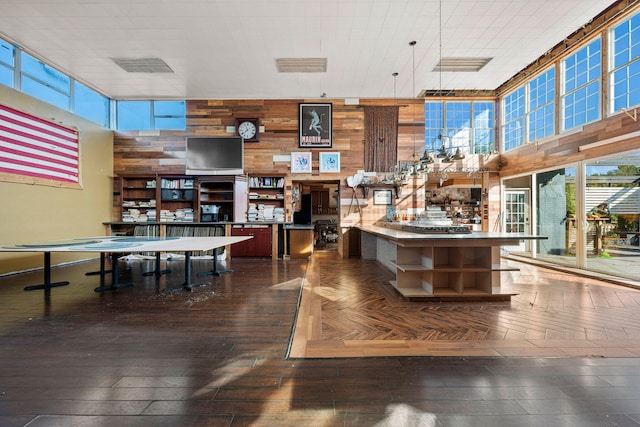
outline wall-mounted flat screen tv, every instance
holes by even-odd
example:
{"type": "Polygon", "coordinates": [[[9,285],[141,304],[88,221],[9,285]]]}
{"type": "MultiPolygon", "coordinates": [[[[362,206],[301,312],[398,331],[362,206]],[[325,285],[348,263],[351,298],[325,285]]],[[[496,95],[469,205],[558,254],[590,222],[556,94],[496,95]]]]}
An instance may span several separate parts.
{"type": "Polygon", "coordinates": [[[240,175],[244,174],[244,147],[243,138],[238,136],[230,136],[228,137],[188,137],[186,141],[186,165],[185,170],[187,175],[240,175]]]}

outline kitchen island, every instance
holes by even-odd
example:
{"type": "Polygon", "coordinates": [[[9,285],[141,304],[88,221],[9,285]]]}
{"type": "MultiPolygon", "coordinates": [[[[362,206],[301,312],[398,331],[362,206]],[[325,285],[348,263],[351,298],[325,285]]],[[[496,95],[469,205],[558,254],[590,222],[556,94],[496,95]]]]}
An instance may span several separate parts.
{"type": "Polygon", "coordinates": [[[456,227],[435,229],[424,227],[417,223],[380,223],[373,225],[358,225],[361,232],[361,255],[363,259],[375,259],[396,274],[396,279],[390,282],[398,292],[409,300],[471,300],[509,300],[513,294],[501,292],[501,273],[505,271],[517,271],[517,269],[501,263],[500,250],[501,246],[517,246],[520,240],[546,239],[545,237],[533,236],[520,233],[480,232],[461,229],[456,227]]]}

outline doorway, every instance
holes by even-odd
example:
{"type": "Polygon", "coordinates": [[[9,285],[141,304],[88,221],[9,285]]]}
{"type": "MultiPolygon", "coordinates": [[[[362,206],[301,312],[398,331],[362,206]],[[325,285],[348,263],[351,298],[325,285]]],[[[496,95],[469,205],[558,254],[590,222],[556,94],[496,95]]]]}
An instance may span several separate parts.
{"type": "Polygon", "coordinates": [[[309,208],[302,203],[295,204],[301,209],[310,209],[310,222],[314,227],[314,250],[337,250],[339,242],[339,231],[340,181],[336,180],[328,180],[326,181],[293,181],[292,184],[299,194],[301,199],[310,197],[311,201],[309,208]]]}
{"type": "MultiPolygon", "coordinates": [[[[519,190],[511,189],[504,192],[504,230],[508,233],[518,233],[531,234],[530,215],[531,217],[530,206],[530,189],[521,189],[519,190]]],[[[518,247],[510,248],[510,252],[531,252],[530,240],[521,240],[518,247]]]]}

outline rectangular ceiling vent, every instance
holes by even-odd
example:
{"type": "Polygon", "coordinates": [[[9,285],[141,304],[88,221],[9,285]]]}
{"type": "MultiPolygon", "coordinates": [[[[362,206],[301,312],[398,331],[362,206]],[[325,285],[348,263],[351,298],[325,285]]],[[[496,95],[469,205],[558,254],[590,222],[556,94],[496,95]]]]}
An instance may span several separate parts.
{"type": "Polygon", "coordinates": [[[161,58],[112,58],[113,62],[127,72],[132,73],[173,73],[173,71],[161,58]]]}
{"type": "Polygon", "coordinates": [[[478,72],[493,58],[454,57],[449,58],[441,58],[440,62],[434,67],[433,72],[478,72]]]}
{"type": "Polygon", "coordinates": [[[313,73],[326,72],[327,68],[327,58],[276,58],[276,65],[278,72],[285,73],[313,73]]]}

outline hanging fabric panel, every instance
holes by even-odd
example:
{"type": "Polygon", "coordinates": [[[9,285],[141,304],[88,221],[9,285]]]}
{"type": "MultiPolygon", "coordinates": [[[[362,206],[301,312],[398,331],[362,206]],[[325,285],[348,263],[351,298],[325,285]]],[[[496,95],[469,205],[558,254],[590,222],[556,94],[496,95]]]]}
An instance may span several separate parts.
{"type": "Polygon", "coordinates": [[[364,163],[365,171],[370,172],[392,172],[397,162],[398,116],[399,118],[399,110],[398,106],[365,106],[364,109],[365,118],[364,123],[364,130],[365,156],[364,163]]]}

